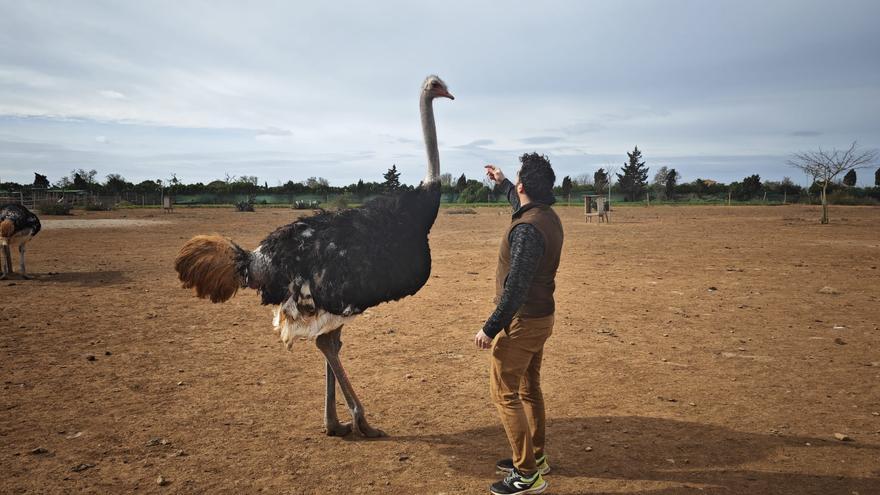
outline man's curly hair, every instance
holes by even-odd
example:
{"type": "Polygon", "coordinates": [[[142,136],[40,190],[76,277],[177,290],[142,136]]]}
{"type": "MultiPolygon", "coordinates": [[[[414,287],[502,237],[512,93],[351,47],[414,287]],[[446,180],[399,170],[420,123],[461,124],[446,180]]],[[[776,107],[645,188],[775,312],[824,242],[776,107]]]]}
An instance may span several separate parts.
{"type": "Polygon", "coordinates": [[[519,172],[519,180],[531,200],[545,204],[550,205],[554,204],[556,200],[553,191],[556,177],[551,165],[546,156],[536,153],[524,153],[520,158],[522,166],[519,172]]]}

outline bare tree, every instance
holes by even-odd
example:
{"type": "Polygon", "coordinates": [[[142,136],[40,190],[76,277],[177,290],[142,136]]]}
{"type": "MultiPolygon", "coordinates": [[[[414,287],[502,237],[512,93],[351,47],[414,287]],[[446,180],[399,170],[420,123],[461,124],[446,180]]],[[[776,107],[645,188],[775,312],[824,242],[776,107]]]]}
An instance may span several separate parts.
{"type": "Polygon", "coordinates": [[[826,191],[828,186],[838,175],[847,171],[870,166],[876,159],[878,155],[877,150],[859,150],[856,141],[845,151],[834,148],[829,151],[823,150],[794,153],[788,161],[788,164],[802,171],[812,178],[813,183],[819,182],[822,186],[821,196],[822,208],[821,224],[829,223],[827,212],[827,202],[826,191]]]}
{"type": "Polygon", "coordinates": [[[443,186],[448,187],[452,185],[452,174],[450,173],[444,173],[439,176],[441,186],[443,186]]]}

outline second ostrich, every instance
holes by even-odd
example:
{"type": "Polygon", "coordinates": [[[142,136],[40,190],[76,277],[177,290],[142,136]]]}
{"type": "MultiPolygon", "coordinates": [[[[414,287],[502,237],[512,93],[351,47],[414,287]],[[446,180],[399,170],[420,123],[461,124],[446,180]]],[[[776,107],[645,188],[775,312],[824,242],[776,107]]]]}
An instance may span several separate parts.
{"type": "Polygon", "coordinates": [[[12,271],[12,260],[10,248],[17,246],[19,251],[20,273],[21,277],[25,279],[29,278],[26,273],[25,258],[26,245],[41,229],[41,223],[35,214],[22,205],[18,204],[8,204],[0,206],[0,248],[2,260],[2,274],[0,274],[0,280],[5,279],[12,271]]]}
{"type": "Polygon", "coordinates": [[[297,337],[313,338],[326,359],[325,429],[328,435],[346,436],[352,429],[365,437],[379,437],[385,433],[368,425],[363,408],[339,359],[341,327],[369,307],[415,294],[429,279],[431,262],[428,234],[437,216],[439,205],[439,156],[432,101],[439,97],[454,99],[441,79],[432,75],[423,82],[420,95],[421,120],[428,161],[428,176],[415,190],[373,200],[361,207],[307,217],[279,228],[266,237],[254,251],[249,251],[220,236],[198,236],[185,243],[175,261],[175,268],[185,288],[194,288],[197,296],[221,303],[233,296],[241,286],[258,290],[264,305],[275,305],[273,323],[289,350],[297,337]],[[352,415],[352,424],[341,424],[336,413],[335,394],[337,380],[352,415]]]}

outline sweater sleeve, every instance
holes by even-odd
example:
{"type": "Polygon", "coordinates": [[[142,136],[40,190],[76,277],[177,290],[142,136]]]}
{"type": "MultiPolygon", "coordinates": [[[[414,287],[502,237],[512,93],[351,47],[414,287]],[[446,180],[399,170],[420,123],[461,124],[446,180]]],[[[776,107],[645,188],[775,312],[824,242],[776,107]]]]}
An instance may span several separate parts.
{"type": "Polygon", "coordinates": [[[505,178],[502,182],[500,186],[501,191],[505,194],[508,200],[511,205],[514,212],[520,208],[520,202],[513,183],[509,179],[505,178]]]}
{"type": "Polygon", "coordinates": [[[536,270],[544,251],[544,238],[534,226],[527,224],[520,224],[513,229],[510,235],[511,260],[510,271],[504,283],[504,288],[499,302],[495,310],[484,325],[483,330],[488,337],[493,338],[503,329],[509,326],[515,314],[524,303],[536,270]]]}

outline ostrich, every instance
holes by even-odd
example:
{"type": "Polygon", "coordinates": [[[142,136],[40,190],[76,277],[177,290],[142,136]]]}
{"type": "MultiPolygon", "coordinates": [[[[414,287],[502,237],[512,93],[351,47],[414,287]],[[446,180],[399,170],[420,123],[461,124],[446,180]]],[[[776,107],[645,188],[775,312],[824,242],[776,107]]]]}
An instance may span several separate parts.
{"type": "Polygon", "coordinates": [[[241,286],[260,292],[262,305],[275,305],[273,323],[288,351],[297,337],[313,339],[326,359],[326,382],[324,424],[328,436],[345,436],[353,430],[364,437],[381,437],[385,433],[368,425],[364,410],[339,359],[342,327],[368,308],[415,294],[429,279],[431,260],[428,235],[437,215],[439,206],[439,156],[432,101],[439,97],[454,99],[441,79],[433,74],[424,80],[420,95],[420,113],[428,161],[428,176],[416,189],[393,196],[379,197],[358,208],[320,213],[281,227],[267,236],[254,251],[245,250],[230,240],[219,236],[196,236],[183,246],[175,261],[175,267],[184,288],[194,288],[196,295],[216,303],[229,300],[241,286]],[[352,422],[343,424],[338,420],[335,399],[337,380],[351,413],[352,422]]]}
{"type": "Polygon", "coordinates": [[[26,244],[41,230],[41,225],[37,216],[22,205],[13,203],[0,206],[0,248],[2,248],[3,263],[2,274],[0,274],[0,280],[5,279],[13,270],[12,266],[11,247],[18,245],[21,277],[28,280],[25,263],[25,256],[26,244]]]}

